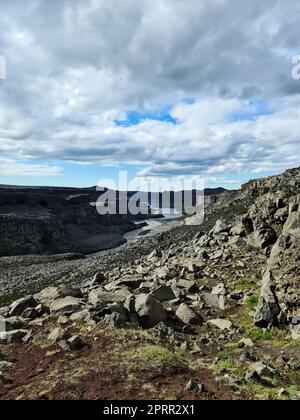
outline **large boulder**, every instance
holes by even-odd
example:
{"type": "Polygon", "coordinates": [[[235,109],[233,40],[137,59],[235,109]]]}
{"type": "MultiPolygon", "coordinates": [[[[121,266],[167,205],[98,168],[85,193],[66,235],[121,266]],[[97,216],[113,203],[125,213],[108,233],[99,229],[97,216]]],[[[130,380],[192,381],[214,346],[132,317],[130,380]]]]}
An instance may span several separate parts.
{"type": "Polygon", "coordinates": [[[32,295],[19,299],[11,304],[10,308],[9,309],[9,316],[12,317],[17,316],[21,316],[26,309],[31,308],[35,308],[39,304],[34,297],[32,295]]]}
{"type": "Polygon", "coordinates": [[[166,320],[167,316],[167,313],[162,304],[149,295],[145,294],[140,294],[135,297],[135,310],[138,315],[139,319],[140,325],[145,328],[151,328],[155,326],[159,323],[166,320]]]}
{"type": "Polygon", "coordinates": [[[109,292],[105,290],[101,289],[95,289],[90,292],[88,298],[89,303],[96,308],[101,308],[105,307],[107,303],[121,302],[122,304],[127,298],[127,297],[131,295],[130,291],[124,288],[125,289],[116,290],[113,292],[109,292]]]}
{"type": "Polygon", "coordinates": [[[215,236],[216,236],[222,233],[228,233],[230,231],[231,227],[224,222],[218,219],[211,233],[215,236]]]}
{"type": "Polygon", "coordinates": [[[62,297],[67,297],[82,298],[82,293],[79,287],[72,287],[65,285],[62,286],[60,286],[59,290],[60,290],[62,297]]]}
{"type": "Polygon", "coordinates": [[[177,318],[182,322],[187,325],[201,325],[203,322],[203,318],[185,303],[182,303],[177,310],[176,313],[177,318]]]}
{"type": "Polygon", "coordinates": [[[162,302],[171,300],[176,299],[176,297],[171,287],[162,285],[155,289],[150,293],[150,296],[155,300],[162,302]]]}
{"type": "Polygon", "coordinates": [[[50,308],[50,312],[53,313],[63,315],[70,315],[76,312],[77,312],[81,311],[84,307],[84,305],[83,301],[77,298],[69,297],[65,297],[67,298],[61,298],[56,300],[51,304],[50,308]]]}
{"type": "Polygon", "coordinates": [[[267,248],[269,246],[275,244],[275,243],[277,239],[277,235],[273,228],[272,227],[265,224],[263,224],[263,225],[259,227],[254,231],[253,235],[248,238],[248,246],[251,248],[263,250],[267,248]]]}
{"type": "Polygon", "coordinates": [[[14,330],[12,331],[4,332],[0,332],[0,344],[1,344],[22,343],[24,339],[29,333],[29,331],[27,330],[14,330]]]}
{"type": "Polygon", "coordinates": [[[44,307],[49,308],[54,300],[58,299],[58,298],[62,297],[61,293],[58,287],[53,287],[51,286],[44,289],[38,293],[34,295],[34,298],[41,303],[44,307]]]}
{"type": "Polygon", "coordinates": [[[118,312],[113,312],[105,315],[99,323],[98,325],[110,328],[120,328],[133,327],[132,325],[128,323],[128,319],[118,312]]]}
{"type": "Polygon", "coordinates": [[[213,288],[211,293],[204,293],[202,297],[207,307],[216,307],[222,310],[225,310],[227,306],[227,299],[226,294],[227,296],[227,291],[224,284],[222,283],[219,284],[213,288]]]}
{"type": "Polygon", "coordinates": [[[6,332],[10,331],[19,330],[23,328],[23,324],[24,322],[17,317],[5,318],[0,317],[0,332],[6,332]]]}
{"type": "Polygon", "coordinates": [[[67,338],[68,334],[67,333],[63,328],[59,327],[58,327],[51,331],[51,332],[48,336],[47,340],[53,343],[56,343],[67,338]]]}
{"type": "Polygon", "coordinates": [[[106,278],[104,274],[100,272],[99,272],[95,274],[90,284],[91,287],[94,287],[92,286],[103,284],[106,280],[106,278]]]}

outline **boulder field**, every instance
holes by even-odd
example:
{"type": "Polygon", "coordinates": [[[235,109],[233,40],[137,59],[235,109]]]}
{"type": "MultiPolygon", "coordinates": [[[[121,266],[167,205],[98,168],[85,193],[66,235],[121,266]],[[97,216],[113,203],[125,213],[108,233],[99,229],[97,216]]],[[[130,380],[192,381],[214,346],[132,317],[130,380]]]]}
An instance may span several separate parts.
{"type": "MultiPolygon", "coordinates": [[[[300,233],[300,169],[293,169],[281,175],[247,183],[240,191],[222,194],[208,203],[204,223],[200,226],[179,226],[150,239],[145,238],[130,248],[94,260],[78,259],[56,263],[55,279],[50,281],[53,271],[49,270],[48,284],[44,281],[45,288],[33,291],[26,296],[7,304],[1,308],[0,346],[3,357],[0,379],[3,385],[0,398],[57,398],[59,388],[67,395],[71,388],[77,397],[82,384],[87,399],[96,380],[104,375],[99,364],[95,365],[97,351],[114,361],[119,377],[119,398],[126,398],[128,390],[131,386],[140,398],[145,398],[144,387],[148,384],[150,398],[169,398],[167,387],[177,398],[218,399],[300,399],[300,393],[300,290],[299,283],[300,233]],[[60,363],[64,363],[65,369],[58,374],[58,380],[42,389],[29,377],[22,382],[18,378],[22,368],[20,354],[21,348],[29,361],[45,349],[51,362],[36,376],[47,382],[60,363]],[[72,387],[64,383],[72,372],[72,387]],[[176,383],[175,390],[170,383],[172,377],[176,383]],[[65,275],[59,278],[60,270],[65,275]]],[[[34,264],[28,264],[28,280],[39,273],[34,264]]],[[[114,397],[112,389],[109,395],[105,397],[114,397]]],[[[12,263],[6,260],[7,267],[12,263]]]]}

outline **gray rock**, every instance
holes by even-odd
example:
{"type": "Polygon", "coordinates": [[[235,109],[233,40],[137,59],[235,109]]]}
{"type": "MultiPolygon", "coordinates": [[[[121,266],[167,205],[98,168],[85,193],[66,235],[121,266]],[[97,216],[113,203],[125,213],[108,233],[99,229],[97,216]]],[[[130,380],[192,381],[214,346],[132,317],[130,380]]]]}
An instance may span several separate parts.
{"type": "Polygon", "coordinates": [[[252,360],[252,356],[251,355],[248,351],[244,351],[243,354],[242,352],[239,358],[239,361],[244,362],[250,361],[252,360]]]}
{"type": "Polygon", "coordinates": [[[79,336],[72,336],[69,340],[68,338],[68,343],[71,350],[75,351],[80,350],[85,347],[85,344],[79,336]]]}
{"type": "Polygon", "coordinates": [[[223,283],[221,283],[214,287],[211,293],[207,293],[203,294],[203,299],[205,303],[208,307],[217,307],[222,310],[225,310],[226,308],[227,301],[226,296],[227,291],[223,283]]]}
{"type": "Polygon", "coordinates": [[[294,316],[291,321],[291,325],[295,326],[300,325],[300,316],[298,315],[296,316],[294,316]]]}
{"type": "Polygon", "coordinates": [[[162,257],[162,253],[159,251],[155,249],[156,250],[154,250],[147,256],[147,260],[150,261],[157,258],[161,258],[162,257]]]}
{"type": "Polygon", "coordinates": [[[70,317],[70,321],[77,323],[86,322],[90,321],[91,319],[91,313],[86,309],[83,310],[79,312],[73,313],[70,317]]]}
{"type": "Polygon", "coordinates": [[[274,373],[274,371],[268,367],[261,361],[255,363],[252,367],[246,374],[245,380],[251,380],[260,381],[261,379],[261,377],[272,377],[274,373]]]}
{"type": "Polygon", "coordinates": [[[267,268],[264,274],[261,287],[259,304],[256,311],[254,319],[255,325],[261,328],[266,328],[273,325],[277,323],[277,317],[281,310],[279,306],[277,297],[274,291],[274,280],[271,271],[267,268]]]}
{"type": "Polygon", "coordinates": [[[123,317],[120,313],[114,312],[113,313],[107,314],[105,315],[98,325],[100,326],[112,328],[124,328],[129,327],[128,319],[123,317]]]}
{"type": "Polygon", "coordinates": [[[209,255],[207,251],[205,249],[201,249],[203,250],[200,250],[198,254],[199,258],[204,259],[202,260],[207,260],[209,259],[209,255]]]}
{"type": "Polygon", "coordinates": [[[141,326],[145,328],[151,328],[161,322],[166,320],[167,316],[167,313],[162,304],[154,299],[150,296],[145,294],[140,294],[135,297],[135,310],[138,315],[141,326]]]}
{"type": "Polygon", "coordinates": [[[273,375],[274,371],[271,369],[261,361],[260,361],[256,363],[255,362],[254,368],[258,375],[261,376],[266,376],[270,377],[273,375]]]}
{"type": "Polygon", "coordinates": [[[13,363],[6,361],[0,361],[0,371],[5,372],[7,371],[13,367],[13,363]]]}
{"type": "Polygon", "coordinates": [[[150,293],[150,295],[153,299],[158,301],[160,302],[169,301],[175,299],[176,299],[176,297],[171,287],[169,286],[160,286],[154,290],[150,293]]]}
{"type": "MultiPolygon", "coordinates": [[[[70,318],[64,315],[63,316],[59,316],[57,323],[60,325],[64,326],[69,324],[72,317],[73,316],[77,314],[75,313],[70,316],[70,318]]],[[[83,312],[79,312],[79,314],[81,313],[83,312]]]]}
{"type": "Polygon", "coordinates": [[[90,285],[92,288],[95,285],[99,285],[104,283],[106,280],[106,276],[105,278],[104,274],[99,272],[95,274],[90,285]]]}
{"type": "Polygon", "coordinates": [[[61,298],[56,300],[51,304],[50,308],[50,312],[52,313],[66,315],[70,315],[76,312],[78,312],[82,310],[84,306],[84,304],[81,299],[71,297],[67,297],[65,298],[61,298]]]}
{"type": "Polygon", "coordinates": [[[177,318],[185,324],[188,325],[201,325],[203,322],[203,318],[192,309],[186,304],[182,303],[177,310],[176,313],[177,318]]]}
{"type": "Polygon", "coordinates": [[[67,331],[60,327],[57,327],[49,334],[47,340],[53,343],[56,343],[63,340],[67,338],[68,334],[67,335],[67,331]]]}
{"type": "Polygon", "coordinates": [[[166,280],[171,280],[171,279],[176,277],[178,273],[176,272],[178,271],[174,270],[164,267],[166,268],[159,268],[155,270],[155,274],[159,279],[166,280]]]}
{"type": "Polygon", "coordinates": [[[233,236],[237,236],[241,237],[246,236],[246,233],[244,227],[242,223],[239,223],[230,230],[230,234],[233,236]]]}
{"type": "Polygon", "coordinates": [[[116,281],[114,281],[104,286],[105,289],[109,291],[111,291],[119,288],[126,287],[131,290],[134,290],[138,288],[144,280],[139,278],[133,278],[121,279],[116,281]]]}
{"type": "Polygon", "coordinates": [[[59,288],[62,297],[69,297],[78,298],[82,298],[82,294],[81,290],[77,287],[72,287],[66,286],[64,285],[59,288]]]}
{"type": "Polygon", "coordinates": [[[125,300],[124,304],[124,308],[130,313],[134,313],[135,311],[135,297],[136,296],[132,295],[125,300]]]}
{"type": "Polygon", "coordinates": [[[233,326],[232,322],[228,320],[224,319],[215,319],[207,321],[207,323],[214,326],[223,331],[227,330],[231,330],[233,326]]]}
{"type": "Polygon", "coordinates": [[[219,295],[226,295],[227,293],[227,291],[225,285],[222,283],[220,283],[212,289],[212,294],[219,295]]]}
{"type": "Polygon", "coordinates": [[[26,319],[30,319],[33,320],[41,316],[43,312],[41,308],[37,309],[38,307],[36,308],[28,308],[22,313],[22,317],[26,319]]]}
{"type": "Polygon", "coordinates": [[[239,343],[239,348],[250,347],[250,348],[254,347],[254,345],[253,341],[249,338],[243,338],[239,341],[238,345],[239,343]]]}
{"type": "Polygon", "coordinates": [[[290,332],[292,339],[296,340],[300,340],[300,324],[296,325],[294,325],[290,327],[290,332]]]}
{"type": "Polygon", "coordinates": [[[240,383],[240,379],[235,376],[227,374],[223,375],[225,376],[215,377],[215,381],[217,382],[226,383],[232,387],[237,387],[240,383]]]}
{"type": "Polygon", "coordinates": [[[61,297],[61,294],[58,288],[56,287],[47,287],[40,292],[34,295],[34,298],[38,301],[44,306],[50,308],[52,302],[57,299],[61,297]]]}
{"type": "Polygon", "coordinates": [[[62,340],[57,343],[57,345],[64,351],[70,351],[71,349],[69,342],[66,340],[62,340]]]}
{"type": "Polygon", "coordinates": [[[120,302],[125,302],[128,296],[132,296],[129,290],[125,289],[117,290],[113,292],[109,292],[102,289],[93,289],[89,294],[88,300],[91,305],[97,308],[101,309],[105,307],[107,303],[120,302]]]}
{"type": "Polygon", "coordinates": [[[0,331],[11,331],[18,330],[22,329],[23,325],[23,321],[21,320],[17,317],[13,317],[9,318],[0,320],[0,331]]]}
{"type": "Polygon", "coordinates": [[[212,231],[212,234],[215,235],[219,235],[220,233],[229,232],[231,228],[231,226],[227,225],[227,224],[220,220],[217,220],[217,221],[212,231]]]}
{"type": "Polygon", "coordinates": [[[15,331],[1,332],[0,335],[0,344],[7,344],[18,343],[22,343],[24,338],[29,332],[28,330],[13,330],[15,331]]]}
{"type": "Polygon", "coordinates": [[[248,371],[245,376],[245,380],[248,381],[253,381],[257,382],[261,380],[260,376],[258,374],[255,370],[252,369],[248,371]]]}
{"type": "Polygon", "coordinates": [[[179,279],[177,283],[177,285],[179,288],[183,288],[188,292],[192,292],[192,293],[197,291],[198,289],[196,283],[194,281],[182,279],[179,279]]]}
{"type": "Polygon", "coordinates": [[[204,385],[200,384],[195,380],[190,380],[185,387],[186,391],[190,391],[194,392],[198,394],[205,392],[205,390],[204,385]]]}
{"type": "Polygon", "coordinates": [[[31,308],[35,308],[39,303],[35,300],[33,296],[27,296],[27,297],[19,299],[11,304],[10,308],[9,309],[9,315],[10,317],[17,316],[21,316],[26,309],[31,308]]]}

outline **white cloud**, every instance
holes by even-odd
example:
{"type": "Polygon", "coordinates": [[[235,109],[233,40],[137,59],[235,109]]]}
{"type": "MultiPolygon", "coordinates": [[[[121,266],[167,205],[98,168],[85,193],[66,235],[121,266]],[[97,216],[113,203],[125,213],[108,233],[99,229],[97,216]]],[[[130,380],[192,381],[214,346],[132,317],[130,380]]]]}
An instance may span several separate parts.
{"type": "Polygon", "coordinates": [[[39,176],[37,177],[44,176],[56,176],[62,174],[62,170],[60,167],[40,164],[22,164],[22,163],[10,160],[0,160],[0,176],[39,176]]]}
{"type": "MultiPolygon", "coordinates": [[[[0,82],[0,151],[2,157],[16,163],[20,172],[52,173],[61,171],[51,161],[110,164],[127,163],[148,164],[142,176],[197,174],[218,177],[227,173],[273,171],[299,164],[299,125],[300,83],[291,79],[291,57],[299,47],[300,14],[298,0],[274,0],[243,2],[239,0],[188,0],[144,0],[140,2],[129,0],[89,0],[74,2],[70,0],[29,0],[24,8],[23,0],[1,0],[0,33],[1,54],[5,56],[7,64],[7,79],[0,82]],[[154,110],[171,103],[175,104],[170,112],[181,124],[174,125],[158,121],[146,121],[133,127],[116,127],[113,119],[124,119],[126,110],[154,110]],[[251,109],[250,99],[264,99],[274,114],[234,123],[228,117],[234,111],[251,109]],[[182,98],[195,97],[195,104],[182,103],[182,98]],[[49,165],[33,164],[34,160],[49,160],[49,165]]],[[[10,165],[0,161],[3,173],[10,171],[2,165],[10,165]]]]}

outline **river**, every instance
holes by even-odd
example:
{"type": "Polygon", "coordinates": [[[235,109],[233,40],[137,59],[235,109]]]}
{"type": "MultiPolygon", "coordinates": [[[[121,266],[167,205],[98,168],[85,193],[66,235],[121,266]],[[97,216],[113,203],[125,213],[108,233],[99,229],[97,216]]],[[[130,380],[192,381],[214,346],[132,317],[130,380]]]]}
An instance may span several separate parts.
{"type": "MultiPolygon", "coordinates": [[[[160,213],[164,217],[153,219],[147,219],[142,221],[136,222],[137,229],[131,231],[124,234],[123,237],[126,241],[126,243],[114,248],[87,255],[88,258],[93,258],[106,255],[107,253],[117,249],[120,249],[132,243],[136,242],[140,239],[148,237],[167,229],[173,226],[174,222],[178,221],[182,216],[182,214],[170,209],[162,209],[160,213]],[[137,226],[146,224],[144,223],[148,224],[140,228],[137,226]]],[[[158,213],[153,212],[157,215],[158,213]]]]}

